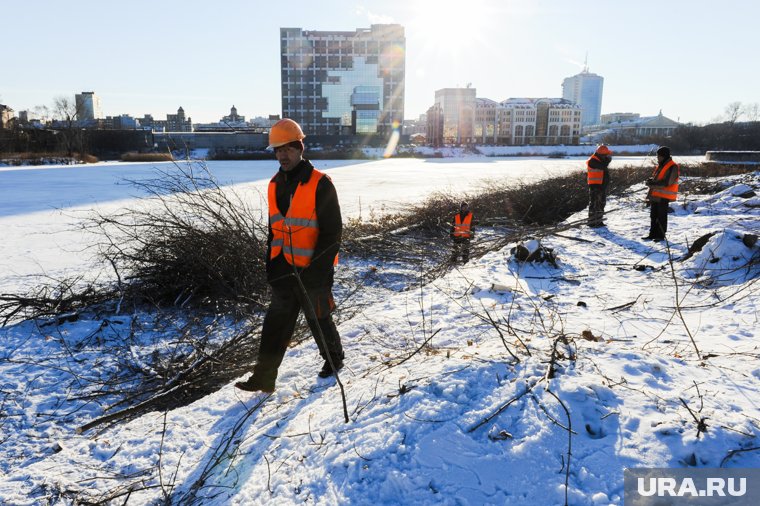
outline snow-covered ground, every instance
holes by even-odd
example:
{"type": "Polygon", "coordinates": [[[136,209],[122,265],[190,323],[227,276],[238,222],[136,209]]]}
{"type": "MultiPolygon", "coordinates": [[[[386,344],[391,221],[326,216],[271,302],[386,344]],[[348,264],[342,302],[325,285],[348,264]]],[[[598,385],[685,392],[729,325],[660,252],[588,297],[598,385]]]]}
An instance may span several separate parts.
{"type": "MultiPolygon", "coordinates": [[[[103,407],[80,397],[76,384],[114,366],[120,357],[103,356],[110,341],[124,338],[134,325],[147,326],[145,315],[126,315],[45,326],[27,322],[0,330],[0,394],[2,398],[0,457],[0,502],[11,504],[69,504],[76,493],[94,500],[128,483],[117,503],[230,504],[563,504],[567,492],[570,504],[623,504],[623,468],[648,467],[760,467],[758,311],[759,247],[744,244],[746,234],[759,234],[760,199],[747,190],[760,194],[760,173],[726,178],[726,189],[715,195],[687,196],[672,207],[667,243],[642,242],[650,221],[639,191],[608,201],[607,228],[576,227],[541,239],[558,257],[558,265],[517,263],[507,247],[460,266],[432,283],[409,291],[388,291],[360,314],[339,324],[348,359],[340,377],[346,389],[350,422],[344,424],[340,392],[334,381],[315,378],[321,363],[311,340],[288,351],[273,396],[259,405],[261,397],[237,391],[231,384],[193,404],[164,413],[151,413],[107,430],[76,434],[75,429],[101,413],[103,407]],[[714,231],[702,251],[682,261],[690,243],[714,231]],[[707,430],[697,430],[703,417],[707,430]]],[[[436,189],[472,191],[490,177],[536,177],[580,168],[583,160],[521,160],[482,163],[391,160],[358,164],[325,162],[348,215],[400,208],[436,189]]],[[[9,258],[38,253],[49,237],[36,235],[45,218],[56,233],[70,224],[69,212],[11,212],[0,218],[3,237],[13,238],[0,255],[6,286],[20,286],[9,258]]],[[[67,254],[54,255],[55,249],[80,250],[83,239],[63,231],[61,243],[49,245],[49,256],[36,257],[43,268],[56,272],[78,265],[67,254]]],[[[77,196],[90,190],[81,178],[68,195],[79,207],[124,204],[77,196]]],[[[260,190],[271,170],[270,165],[247,184],[260,190]]],[[[347,262],[359,271],[371,266],[347,262]]],[[[40,192],[44,182],[28,188],[40,192]]],[[[584,211],[566,221],[583,219],[584,211]]],[[[115,190],[112,200],[126,197],[115,190]]]]}

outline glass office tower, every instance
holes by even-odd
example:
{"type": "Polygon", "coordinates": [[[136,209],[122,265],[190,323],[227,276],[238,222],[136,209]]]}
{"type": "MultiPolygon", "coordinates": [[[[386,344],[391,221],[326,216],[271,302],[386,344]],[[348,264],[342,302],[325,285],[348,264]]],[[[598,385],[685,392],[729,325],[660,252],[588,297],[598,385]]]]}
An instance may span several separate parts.
{"type": "Polygon", "coordinates": [[[304,31],[300,28],[280,28],[282,109],[283,117],[290,118],[300,123],[307,136],[316,135],[388,134],[403,121],[405,64],[405,42],[404,27],[393,24],[381,24],[350,32],[320,31],[304,31]]]}
{"type": "Polygon", "coordinates": [[[584,127],[594,125],[598,125],[600,122],[604,77],[588,72],[588,68],[584,68],[583,72],[574,76],[564,79],[562,84],[563,94],[562,98],[576,103],[582,107],[581,126],[584,127]]]}

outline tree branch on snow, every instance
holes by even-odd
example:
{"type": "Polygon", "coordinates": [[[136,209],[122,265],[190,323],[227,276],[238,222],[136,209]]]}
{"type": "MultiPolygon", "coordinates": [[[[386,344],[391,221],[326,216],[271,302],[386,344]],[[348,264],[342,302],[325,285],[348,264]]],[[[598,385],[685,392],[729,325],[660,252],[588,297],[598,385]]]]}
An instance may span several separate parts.
{"type": "Polygon", "coordinates": [[[684,399],[679,397],[679,399],[684,406],[688,411],[694,420],[697,426],[697,439],[699,438],[702,432],[707,432],[708,425],[706,424],[707,417],[703,417],[699,418],[697,416],[684,399]]]}
{"type": "Polygon", "coordinates": [[[546,392],[553,396],[564,410],[567,417],[568,423],[567,431],[568,435],[567,460],[565,472],[565,500],[564,505],[568,506],[569,479],[570,467],[572,452],[572,436],[573,434],[571,417],[568,409],[564,402],[553,392],[547,387],[546,392]]]}
{"type": "MultiPolygon", "coordinates": [[[[497,332],[505,348],[510,355],[515,361],[519,363],[520,359],[514,354],[508,345],[501,330],[499,326],[485,307],[484,306],[484,310],[488,321],[497,332]]],[[[520,340],[521,343],[527,351],[527,348],[524,343],[520,340]]],[[[528,352],[529,356],[530,354],[529,350],[528,352]]]]}
{"type": "Polygon", "coordinates": [[[760,446],[755,446],[757,447],[743,448],[729,451],[728,453],[722,460],[719,467],[723,467],[733,456],[740,453],[760,450],[760,446]]]}
{"type": "Polygon", "coordinates": [[[691,332],[686,322],[681,309],[681,301],[679,298],[679,284],[676,276],[672,252],[670,248],[669,240],[665,239],[665,242],[668,255],[668,261],[670,268],[672,278],[674,282],[675,292],[675,303],[676,311],[689,337],[696,352],[698,358],[702,358],[701,353],[691,332]]]}
{"type": "Polygon", "coordinates": [[[495,418],[515,402],[519,400],[532,390],[540,380],[536,379],[531,382],[528,382],[525,389],[501,405],[490,415],[481,420],[481,421],[468,429],[467,432],[472,433],[495,418]]]}
{"type": "Polygon", "coordinates": [[[219,443],[212,453],[199,477],[193,482],[187,491],[180,496],[175,498],[178,504],[192,504],[196,501],[198,492],[201,490],[212,473],[223,462],[231,458],[232,453],[229,450],[233,444],[240,444],[237,437],[251,416],[258,411],[265,402],[270,398],[272,394],[261,396],[255,404],[246,410],[245,414],[239,418],[235,425],[219,443]]]}

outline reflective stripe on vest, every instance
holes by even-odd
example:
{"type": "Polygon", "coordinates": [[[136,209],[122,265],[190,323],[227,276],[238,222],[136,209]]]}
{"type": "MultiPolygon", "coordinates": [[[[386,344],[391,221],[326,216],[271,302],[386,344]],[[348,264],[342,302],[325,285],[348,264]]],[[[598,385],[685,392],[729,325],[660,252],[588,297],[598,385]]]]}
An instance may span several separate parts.
{"type": "Polygon", "coordinates": [[[678,189],[679,166],[671,159],[661,169],[655,168],[653,172],[653,177],[656,183],[664,182],[666,176],[668,171],[671,167],[675,167],[676,175],[675,181],[674,183],[663,188],[651,188],[651,196],[658,197],[670,201],[674,201],[677,199],[678,189]]]}
{"type": "Polygon", "coordinates": [[[600,162],[602,161],[594,153],[589,159],[586,163],[587,167],[587,181],[588,185],[603,184],[604,170],[593,168],[590,165],[591,160],[594,159],[600,162]]]}
{"type": "MultiPolygon", "coordinates": [[[[270,181],[268,189],[269,215],[269,223],[272,234],[272,240],[270,244],[270,259],[275,259],[281,252],[289,264],[299,267],[305,267],[309,265],[313,256],[319,235],[319,225],[316,214],[316,192],[319,181],[325,174],[313,168],[310,179],[305,183],[299,183],[293,195],[287,214],[283,217],[277,205],[275,177],[270,181]]],[[[333,263],[338,263],[336,257],[333,263]]]]}
{"type": "Polygon", "coordinates": [[[454,237],[469,238],[471,237],[471,231],[472,211],[465,216],[464,221],[462,221],[460,213],[457,213],[455,217],[455,222],[454,229],[453,233],[454,237]]]}

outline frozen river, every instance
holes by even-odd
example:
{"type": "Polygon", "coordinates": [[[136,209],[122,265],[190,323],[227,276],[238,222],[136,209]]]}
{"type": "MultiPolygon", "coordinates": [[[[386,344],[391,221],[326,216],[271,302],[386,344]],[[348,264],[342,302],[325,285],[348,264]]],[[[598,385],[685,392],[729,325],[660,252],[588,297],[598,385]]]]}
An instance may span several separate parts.
{"type": "MultiPolygon", "coordinates": [[[[92,264],[92,252],[86,249],[92,240],[77,228],[78,219],[92,209],[108,210],[129,205],[141,192],[128,181],[155,178],[157,169],[168,171],[173,169],[172,163],[122,163],[115,162],[80,166],[0,167],[0,291],[24,284],[23,276],[44,273],[57,276],[92,264]]],[[[474,192],[492,180],[527,181],[584,169],[585,157],[550,159],[543,157],[488,158],[478,157],[470,159],[392,159],[372,161],[314,161],[315,166],[330,175],[337,189],[344,217],[375,214],[401,210],[435,192],[474,192]]],[[[234,187],[239,193],[250,196],[253,207],[263,206],[267,183],[277,169],[276,161],[211,161],[206,164],[221,185],[234,187]]],[[[611,167],[651,165],[655,160],[644,157],[618,157],[613,160],[611,167]]],[[[681,162],[701,162],[702,157],[675,158],[681,162]]]]}

